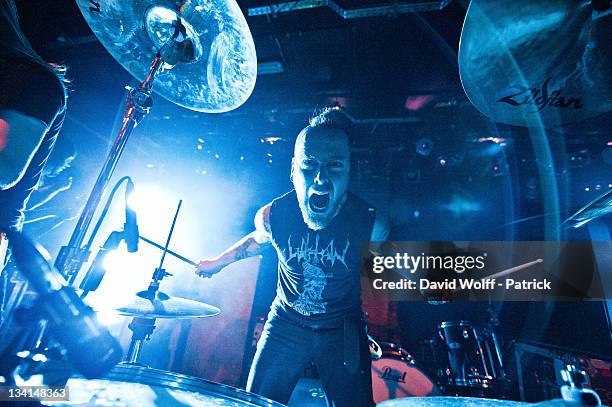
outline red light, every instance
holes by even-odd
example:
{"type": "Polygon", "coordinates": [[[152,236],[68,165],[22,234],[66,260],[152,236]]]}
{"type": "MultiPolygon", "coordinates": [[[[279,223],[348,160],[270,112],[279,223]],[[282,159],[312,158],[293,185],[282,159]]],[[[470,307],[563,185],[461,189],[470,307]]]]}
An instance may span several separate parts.
{"type": "Polygon", "coordinates": [[[433,100],[433,95],[422,95],[418,96],[409,96],[406,100],[404,108],[411,111],[416,111],[423,108],[433,100]]]}
{"type": "Polygon", "coordinates": [[[0,151],[4,150],[6,146],[8,138],[8,134],[10,129],[9,123],[4,120],[0,119],[0,151]]]}

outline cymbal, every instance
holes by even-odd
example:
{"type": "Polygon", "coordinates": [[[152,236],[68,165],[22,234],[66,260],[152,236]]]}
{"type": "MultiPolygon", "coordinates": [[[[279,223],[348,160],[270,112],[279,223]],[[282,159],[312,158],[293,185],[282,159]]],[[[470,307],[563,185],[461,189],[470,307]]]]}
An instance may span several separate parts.
{"type": "Polygon", "coordinates": [[[486,407],[490,406],[503,407],[533,406],[534,407],[565,407],[576,406],[576,403],[565,401],[561,399],[549,400],[533,404],[531,403],[506,400],[465,397],[464,397],[408,397],[404,398],[390,400],[379,403],[376,407],[456,407],[460,406],[467,407],[486,407]]]}
{"type": "Polygon", "coordinates": [[[612,14],[594,12],[590,0],[561,0],[555,1],[503,0],[494,2],[486,0],[471,0],[462,30],[459,51],[459,68],[462,84],[469,99],[484,115],[495,121],[513,125],[555,127],[562,124],[576,122],[612,111],[612,83],[609,78],[612,67],[612,14]]]}
{"type": "Polygon", "coordinates": [[[236,108],[247,100],[255,85],[257,66],[255,48],[249,28],[236,0],[143,0],[107,1],[77,0],[77,4],[90,28],[102,44],[125,69],[140,81],[144,80],[150,69],[152,61],[157,52],[175,33],[175,27],[180,27],[179,46],[183,52],[179,62],[172,69],[162,69],[154,79],[153,90],[164,98],[183,107],[202,112],[225,112],[236,108]]]}
{"type": "Polygon", "coordinates": [[[609,190],[598,197],[583,207],[563,222],[563,223],[575,228],[577,228],[587,223],[592,220],[606,215],[612,212],[612,190],[609,190]]]}
{"type": "Polygon", "coordinates": [[[216,315],[220,313],[220,309],[211,305],[197,301],[178,297],[173,297],[161,292],[157,292],[154,300],[147,298],[147,291],[143,291],[138,293],[128,304],[115,308],[120,315],[147,318],[170,318],[181,319],[207,317],[216,315]]]}

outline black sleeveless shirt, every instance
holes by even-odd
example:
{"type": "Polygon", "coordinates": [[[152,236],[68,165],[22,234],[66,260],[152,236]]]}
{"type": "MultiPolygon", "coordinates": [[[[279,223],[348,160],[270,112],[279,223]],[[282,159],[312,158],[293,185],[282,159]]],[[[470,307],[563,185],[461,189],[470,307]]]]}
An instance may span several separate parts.
{"type": "Polygon", "coordinates": [[[346,201],[338,213],[326,228],[316,231],[309,229],[303,219],[294,190],[272,201],[269,220],[271,240],[278,254],[278,276],[277,295],[271,307],[269,318],[279,317],[301,325],[313,328],[327,328],[340,327],[345,316],[360,316],[361,309],[360,288],[361,244],[370,240],[376,214],[375,209],[349,191],[346,201]]]}

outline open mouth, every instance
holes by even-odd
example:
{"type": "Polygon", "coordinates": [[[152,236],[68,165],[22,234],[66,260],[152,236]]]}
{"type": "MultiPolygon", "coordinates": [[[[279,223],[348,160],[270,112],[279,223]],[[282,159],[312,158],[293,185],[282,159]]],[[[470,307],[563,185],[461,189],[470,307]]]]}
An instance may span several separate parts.
{"type": "Polygon", "coordinates": [[[308,201],[310,209],[314,212],[321,213],[326,211],[329,205],[330,201],[330,193],[328,192],[322,193],[324,192],[313,192],[310,196],[308,201]]]}

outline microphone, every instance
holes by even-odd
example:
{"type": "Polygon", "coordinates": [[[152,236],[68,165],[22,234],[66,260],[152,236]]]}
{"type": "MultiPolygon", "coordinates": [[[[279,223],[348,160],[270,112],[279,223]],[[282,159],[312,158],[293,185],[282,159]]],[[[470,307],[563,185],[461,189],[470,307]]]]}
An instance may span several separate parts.
{"type": "Polygon", "coordinates": [[[131,179],[128,179],[125,192],[125,220],[123,236],[129,253],[137,252],[139,240],[139,231],[137,221],[137,214],[128,204],[128,199],[134,192],[134,184],[131,179]]]}
{"type": "Polygon", "coordinates": [[[19,233],[11,231],[7,232],[12,251],[20,272],[26,277],[39,296],[35,309],[40,310],[43,318],[49,321],[49,332],[66,350],[68,358],[75,368],[88,379],[103,376],[120,361],[122,352],[121,348],[118,342],[98,320],[94,311],[79,298],[72,287],[68,286],[60,273],[51,267],[47,257],[38,248],[19,233]]]}

